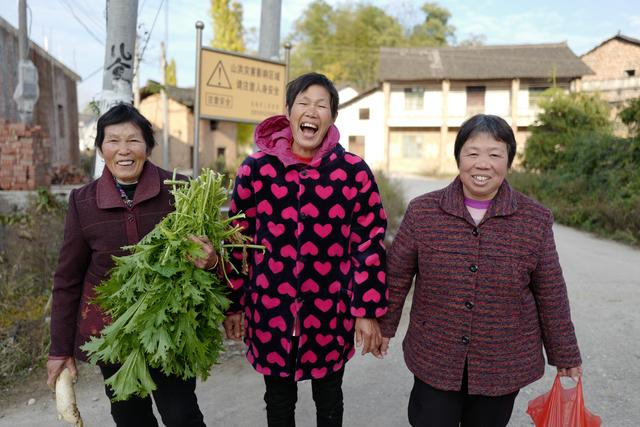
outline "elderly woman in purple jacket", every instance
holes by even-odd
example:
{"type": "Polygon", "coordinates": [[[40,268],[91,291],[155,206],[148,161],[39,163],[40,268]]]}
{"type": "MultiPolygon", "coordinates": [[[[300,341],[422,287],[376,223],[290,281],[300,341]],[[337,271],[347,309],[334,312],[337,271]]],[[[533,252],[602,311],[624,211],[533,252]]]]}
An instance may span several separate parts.
{"type": "Polygon", "coordinates": [[[338,95],[332,83],[323,75],[312,73],[301,76],[289,83],[286,96],[287,115],[268,118],[255,130],[255,141],[260,151],[248,157],[238,169],[230,213],[245,212],[246,218],[241,225],[254,242],[266,246],[265,252],[248,254],[248,276],[237,276],[233,281],[241,311],[228,317],[225,326],[230,337],[239,338],[243,335],[247,346],[247,359],[264,378],[266,386],[265,399],[269,426],[294,426],[298,381],[310,379],[316,405],[318,426],[341,426],[343,412],[342,381],[345,364],[354,354],[354,338],[363,345],[363,354],[379,348],[381,338],[376,319],[386,312],[385,258],[384,241],[386,218],[373,174],[361,158],[345,151],[339,142],[339,132],[333,123],[337,115],[338,95]],[[246,323],[246,333],[242,332],[242,315],[246,323]]]}
{"type": "Polygon", "coordinates": [[[394,337],[407,294],[415,277],[415,286],[409,326],[403,345],[406,364],[415,377],[408,410],[410,425],[425,427],[503,427],[507,425],[519,389],[540,378],[544,372],[543,344],[550,364],[557,367],[559,375],[575,377],[581,375],[581,359],[570,315],[569,303],[552,231],[553,217],[549,210],[511,188],[505,178],[516,152],[516,142],[510,126],[501,117],[477,114],[463,124],[456,138],[454,152],[459,171],[458,177],[447,187],[412,200],[388,254],[389,312],[380,321],[383,337],[382,352],[386,353],[390,337],[394,337]]]}
{"type": "MultiPolygon", "coordinates": [[[[172,210],[172,197],[163,180],[171,178],[172,174],[152,164],[148,159],[155,142],[151,123],[129,104],[118,104],[99,118],[97,125],[96,146],[104,158],[106,167],[98,180],[71,192],[65,226],[64,238],[54,279],[51,324],[51,345],[47,364],[48,376],[47,382],[51,388],[65,366],[76,377],[76,359],[87,362],[87,356],[79,347],[101,331],[110,320],[91,300],[95,295],[94,288],[107,277],[109,271],[114,265],[112,257],[127,254],[121,247],[135,244],[172,210]]],[[[165,426],[204,426],[203,417],[199,409],[195,393],[196,378],[185,380],[175,376],[167,376],[157,369],[151,369],[150,373],[157,387],[152,396],[165,426]]],[[[152,410],[151,398],[133,397],[125,401],[111,402],[111,414],[117,426],[150,427],[158,425],[152,410]]],[[[194,260],[196,267],[205,268],[218,262],[215,253],[209,248],[207,260],[194,260]]],[[[99,366],[105,380],[114,374],[119,366],[99,366]]],[[[112,390],[105,386],[107,397],[113,398],[112,390]]]]}

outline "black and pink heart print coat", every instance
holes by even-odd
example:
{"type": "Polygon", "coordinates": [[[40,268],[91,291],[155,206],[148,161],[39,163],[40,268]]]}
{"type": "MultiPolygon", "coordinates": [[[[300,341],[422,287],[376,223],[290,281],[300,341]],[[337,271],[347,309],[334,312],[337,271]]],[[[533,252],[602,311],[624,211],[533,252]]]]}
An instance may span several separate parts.
{"type": "Polygon", "coordinates": [[[356,317],[380,317],[387,312],[387,298],[384,239],[386,226],[386,216],[373,174],[361,158],[345,151],[339,143],[339,131],[331,125],[319,150],[309,164],[301,163],[291,151],[291,131],[286,116],[275,116],[264,121],[256,128],[255,139],[260,151],[248,157],[239,168],[235,183],[230,214],[242,212],[247,216],[240,224],[253,241],[266,247],[264,254],[259,251],[249,253],[249,275],[233,277],[234,297],[245,310],[247,358],[257,371],[265,375],[288,376],[294,371],[296,380],[321,378],[340,369],[354,353],[354,326],[356,317]],[[291,344],[295,321],[299,326],[299,346],[294,367],[290,366],[291,344]]]}

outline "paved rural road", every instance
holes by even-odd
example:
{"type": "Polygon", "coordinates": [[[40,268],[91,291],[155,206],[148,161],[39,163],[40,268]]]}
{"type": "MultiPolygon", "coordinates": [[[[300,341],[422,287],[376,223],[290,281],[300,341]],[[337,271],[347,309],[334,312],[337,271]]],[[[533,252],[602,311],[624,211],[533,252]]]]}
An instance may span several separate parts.
{"type": "MultiPolygon", "coordinates": [[[[558,225],[555,230],[558,249],[568,285],[573,317],[584,361],[584,388],[587,407],[603,418],[603,426],[634,427],[640,425],[640,250],[596,238],[558,225]]],[[[403,362],[400,339],[395,339],[387,358],[382,361],[373,358],[356,356],[347,366],[344,385],[345,403],[345,427],[384,427],[407,426],[406,407],[412,379],[403,362]]],[[[198,385],[197,394],[208,426],[250,427],[266,425],[263,400],[263,385],[261,376],[256,374],[240,354],[241,346],[232,345],[225,361],[213,369],[211,377],[198,385]]],[[[18,403],[0,408],[0,426],[12,427],[31,426],[43,427],[69,425],[55,420],[55,403],[43,385],[18,403]],[[29,397],[37,399],[33,405],[26,405],[29,397]]],[[[80,408],[87,427],[113,426],[99,376],[93,368],[87,366],[77,387],[80,408]]],[[[548,366],[546,377],[522,390],[517,399],[510,426],[532,426],[525,412],[528,400],[548,390],[552,383],[555,370],[548,366]]],[[[298,426],[315,426],[315,415],[309,382],[302,382],[300,388],[297,416],[298,426]]],[[[406,177],[402,179],[409,197],[444,186],[447,182],[416,177],[406,177]]],[[[407,323],[408,303],[398,336],[403,336],[407,323]]]]}

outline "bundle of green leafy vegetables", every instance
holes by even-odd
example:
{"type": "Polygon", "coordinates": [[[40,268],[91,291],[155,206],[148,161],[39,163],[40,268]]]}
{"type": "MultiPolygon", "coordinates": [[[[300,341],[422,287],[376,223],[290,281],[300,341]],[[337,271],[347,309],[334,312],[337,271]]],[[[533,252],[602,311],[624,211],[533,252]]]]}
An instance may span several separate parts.
{"type": "Polygon", "coordinates": [[[230,302],[227,297],[226,268],[230,264],[228,249],[235,247],[264,249],[248,242],[249,238],[240,233],[240,228],[231,226],[231,222],[245,215],[241,214],[230,218],[222,218],[221,209],[227,199],[228,190],[223,184],[223,176],[205,169],[198,178],[185,181],[172,180],[165,183],[173,185],[175,208],[148,234],[138,244],[126,247],[132,253],[121,257],[114,257],[115,266],[110,272],[109,278],[97,287],[95,301],[114,321],[104,328],[99,337],[94,337],[81,348],[88,353],[90,363],[121,364],[120,369],[105,382],[114,390],[114,401],[125,400],[134,394],[145,397],[157,387],[149,374],[149,367],[159,369],[166,375],[173,374],[185,379],[195,377],[206,379],[223,349],[223,340],[220,328],[230,302]],[[208,237],[217,252],[224,278],[220,278],[216,273],[195,267],[191,259],[204,256],[202,249],[190,239],[191,235],[208,237]]]}

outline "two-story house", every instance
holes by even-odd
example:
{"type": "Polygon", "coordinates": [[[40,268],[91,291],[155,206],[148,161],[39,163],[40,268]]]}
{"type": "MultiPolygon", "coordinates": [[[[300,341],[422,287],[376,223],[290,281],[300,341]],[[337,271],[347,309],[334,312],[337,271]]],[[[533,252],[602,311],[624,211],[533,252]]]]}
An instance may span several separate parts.
{"type": "Polygon", "coordinates": [[[393,172],[432,174],[454,174],[457,170],[453,154],[455,137],[463,121],[477,113],[495,114],[504,118],[512,126],[521,151],[528,135],[528,128],[534,121],[538,111],[537,102],[542,92],[553,85],[569,90],[579,90],[580,78],[593,72],[564,43],[552,44],[427,48],[380,48],[379,78],[380,84],[341,104],[337,121],[337,125],[350,150],[363,156],[373,168],[393,172]]]}

